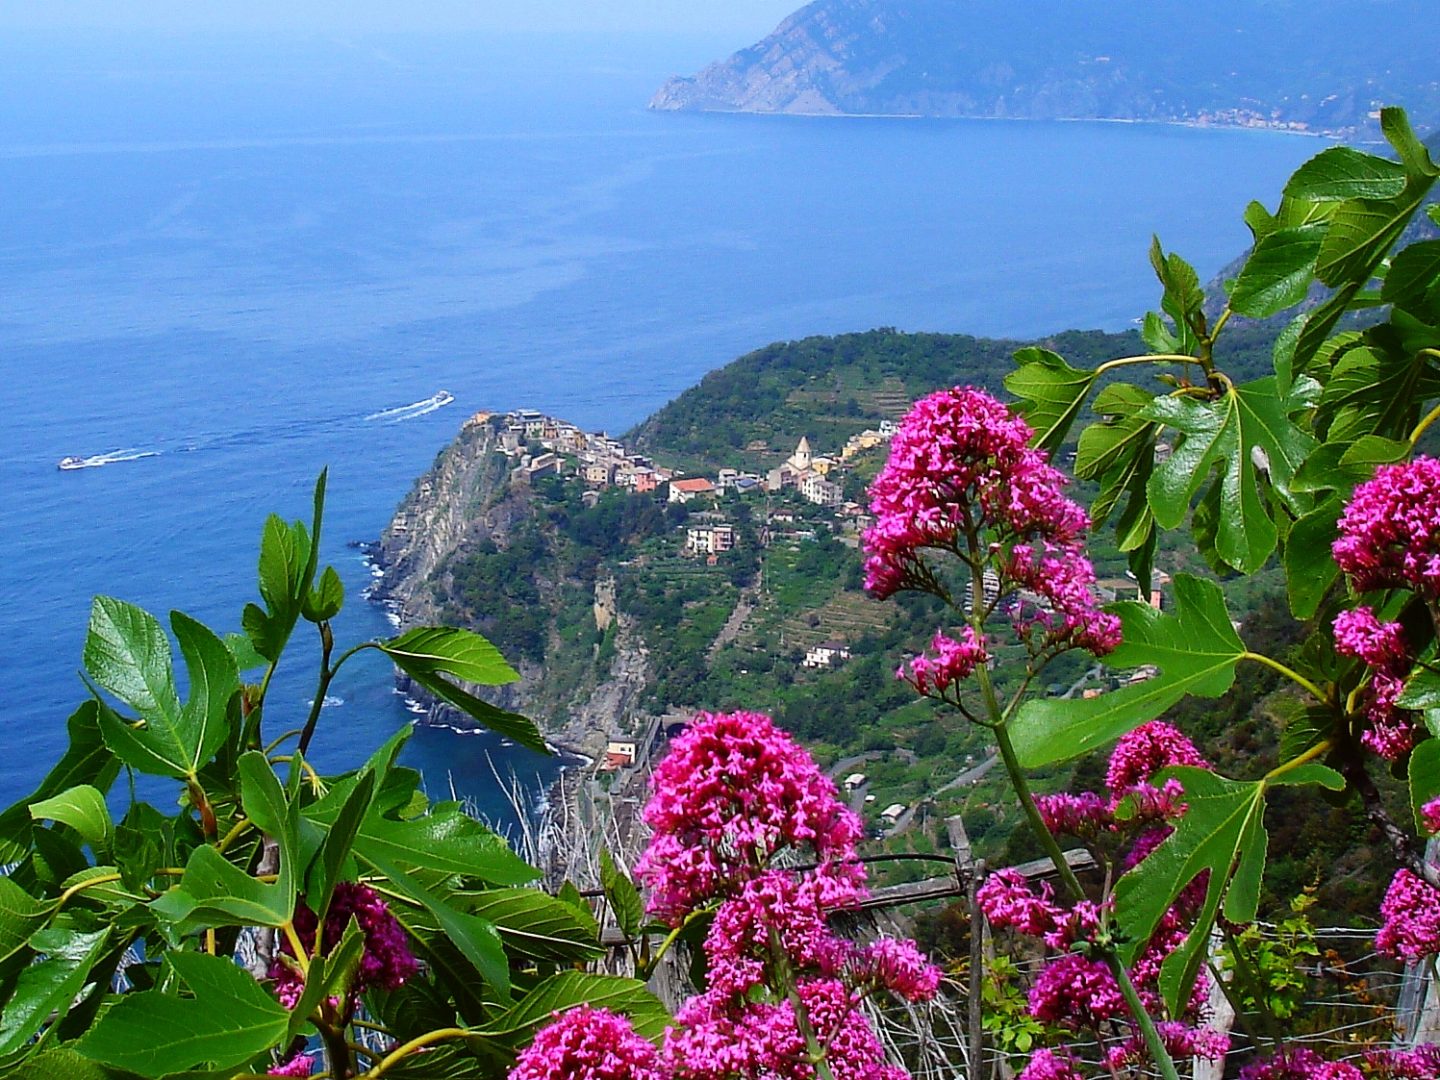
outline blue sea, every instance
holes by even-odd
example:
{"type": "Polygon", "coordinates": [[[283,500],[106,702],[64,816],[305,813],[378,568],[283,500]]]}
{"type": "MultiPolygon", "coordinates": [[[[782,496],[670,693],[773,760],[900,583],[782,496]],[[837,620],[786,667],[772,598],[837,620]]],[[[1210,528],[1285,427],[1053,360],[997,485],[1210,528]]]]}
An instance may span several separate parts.
{"type": "MultiPolygon", "coordinates": [[[[381,613],[360,598],[370,574],[348,541],[376,538],[406,490],[472,411],[532,406],[614,434],[628,428],[715,367],[773,340],[883,326],[1025,337],[1071,327],[1124,328],[1157,298],[1145,255],[1153,231],[1210,276],[1246,245],[1240,213],[1250,198],[1274,200],[1285,177],[1322,143],[1274,134],[1115,124],[826,119],[648,113],[644,103],[664,78],[735,48],[736,41],[595,36],[356,40],[19,36],[0,44],[0,676],[0,806],[25,795],[62,749],[65,718],[87,693],[78,675],[90,597],[107,592],[163,614],[175,607],[228,631],[255,592],[255,554],[265,515],[308,516],[309,490],[320,467],[330,466],[330,507],[322,549],[348,587],[340,645],[391,632],[381,613]],[[62,473],[58,458],[105,454],[129,460],[62,473]],[[442,388],[456,397],[447,408],[422,404],[442,388]]],[[[537,790],[558,766],[485,737],[421,728],[405,751],[434,794],[462,793],[503,819],[493,768],[537,790]]],[[[411,718],[376,656],[345,668],[313,749],[322,769],[343,769],[411,718]]],[[[301,722],[313,688],[315,655],[303,637],[273,689],[266,725],[273,734],[301,722]]]]}

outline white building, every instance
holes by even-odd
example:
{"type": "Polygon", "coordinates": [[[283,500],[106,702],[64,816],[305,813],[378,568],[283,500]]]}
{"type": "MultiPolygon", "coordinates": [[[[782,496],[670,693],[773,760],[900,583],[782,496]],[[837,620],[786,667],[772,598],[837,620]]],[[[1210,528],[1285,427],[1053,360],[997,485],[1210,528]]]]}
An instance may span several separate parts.
{"type": "Polygon", "coordinates": [[[826,641],[807,650],[802,666],[809,668],[829,668],[851,658],[851,651],[846,643],[835,641],[826,641]]]}
{"type": "Polygon", "coordinates": [[[732,550],[735,545],[733,526],[726,524],[714,524],[687,528],[685,549],[687,552],[697,554],[716,554],[732,550]]]}

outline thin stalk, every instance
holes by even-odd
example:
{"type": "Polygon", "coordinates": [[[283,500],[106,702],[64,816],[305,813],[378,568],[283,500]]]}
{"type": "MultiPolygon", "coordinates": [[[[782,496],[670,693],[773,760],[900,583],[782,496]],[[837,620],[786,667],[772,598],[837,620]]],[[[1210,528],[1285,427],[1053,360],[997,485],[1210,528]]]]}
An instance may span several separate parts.
{"type": "Polygon", "coordinates": [[[1197,357],[1187,354],[1156,353],[1119,358],[1102,363],[1095,370],[1096,378],[1110,370],[1125,366],[1150,363],[1198,363],[1197,357]]]}
{"type": "MultiPolygon", "coordinates": [[[[1440,416],[1440,404],[1437,404],[1431,411],[1427,413],[1412,431],[1407,440],[1413,448],[1423,434],[1440,416]]],[[[1425,350],[1431,352],[1435,350],[1425,350]]]]}
{"type": "Polygon", "coordinates": [[[301,731],[297,752],[302,755],[306,754],[314,734],[328,689],[343,664],[350,658],[363,649],[374,647],[374,642],[364,642],[346,651],[331,666],[329,661],[333,648],[333,640],[328,623],[322,623],[320,629],[322,644],[322,656],[318,685],[306,723],[301,731]]]}
{"type": "Polygon", "coordinates": [[[1321,689],[1312,681],[1280,662],[1264,654],[1247,651],[1241,655],[1241,659],[1247,659],[1269,667],[1303,688],[1321,704],[1330,704],[1329,699],[1321,689]]]}
{"type": "Polygon", "coordinates": [[[328,622],[323,622],[318,628],[322,644],[319,681],[311,706],[310,713],[302,730],[297,747],[297,754],[307,755],[310,742],[314,734],[328,689],[336,671],[330,667],[330,660],[334,643],[332,634],[328,622]]]}
{"type": "Polygon", "coordinates": [[[441,1042],[471,1037],[472,1031],[461,1028],[441,1028],[422,1034],[397,1047],[389,1053],[376,1065],[364,1074],[362,1080],[373,1080],[384,1075],[387,1070],[410,1054],[425,1047],[441,1042]]]}

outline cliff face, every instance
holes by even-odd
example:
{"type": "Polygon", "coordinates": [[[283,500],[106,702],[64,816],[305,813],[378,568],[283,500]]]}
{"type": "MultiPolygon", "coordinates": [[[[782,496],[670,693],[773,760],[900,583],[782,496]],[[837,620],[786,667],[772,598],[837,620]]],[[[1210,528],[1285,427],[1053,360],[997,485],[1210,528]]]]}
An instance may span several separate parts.
{"type": "Polygon", "coordinates": [[[1181,121],[1355,134],[1373,128],[1371,113],[1380,103],[1404,103],[1423,122],[1440,113],[1440,83],[1423,59],[1440,40],[1440,27],[1420,0],[1220,0],[1200,5],[1186,0],[948,0],[816,0],[786,19],[771,35],[690,77],[671,78],[652,99],[651,108],[827,115],[864,114],[1043,119],[1080,118],[1181,121]]]}
{"type": "MultiPolygon", "coordinates": [[[[438,623],[473,624],[482,632],[489,630],[472,612],[455,610],[455,597],[464,593],[457,576],[476,551],[506,551],[521,533],[532,534],[538,520],[529,486],[510,480],[513,460],[499,453],[495,427],[471,420],[405,497],[373,552],[382,573],[372,590],[371,598],[386,605],[403,628],[438,623]]],[[[487,700],[535,719],[553,742],[591,757],[602,754],[607,733],[624,728],[648,682],[647,647],[625,615],[614,610],[614,581],[576,581],[562,565],[544,559],[528,569],[539,592],[546,657],[539,659],[504,650],[521,675],[520,682],[497,688],[468,687],[487,700]],[[594,649],[567,648],[550,613],[562,606],[562,594],[591,590],[596,630],[612,626],[613,646],[602,659],[594,649]],[[564,663],[567,678],[555,679],[555,669],[564,663]]],[[[450,707],[430,699],[401,676],[400,687],[427,707],[427,722],[448,726],[467,726],[471,721],[450,707]]]]}

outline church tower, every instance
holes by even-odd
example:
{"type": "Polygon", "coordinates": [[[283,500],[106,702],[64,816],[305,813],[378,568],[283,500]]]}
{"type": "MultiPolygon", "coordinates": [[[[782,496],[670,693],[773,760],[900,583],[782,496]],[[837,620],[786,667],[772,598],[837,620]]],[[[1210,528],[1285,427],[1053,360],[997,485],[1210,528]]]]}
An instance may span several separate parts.
{"type": "Polygon", "coordinates": [[[806,471],[812,468],[812,452],[807,438],[802,436],[796,450],[789,460],[789,464],[797,471],[806,471]]]}

